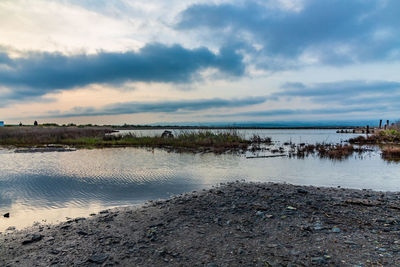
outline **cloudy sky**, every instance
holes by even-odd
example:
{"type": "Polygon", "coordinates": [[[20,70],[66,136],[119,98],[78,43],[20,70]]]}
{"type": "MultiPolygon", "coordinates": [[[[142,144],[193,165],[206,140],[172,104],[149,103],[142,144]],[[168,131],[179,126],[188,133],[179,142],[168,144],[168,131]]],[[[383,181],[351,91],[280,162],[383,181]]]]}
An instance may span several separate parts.
{"type": "Polygon", "coordinates": [[[116,124],[136,124],[164,122],[251,122],[290,121],[338,121],[400,118],[400,0],[249,0],[243,1],[205,0],[171,1],[153,0],[140,1],[126,0],[0,0],[0,119],[10,123],[31,123],[35,118],[41,122],[116,124]]]}

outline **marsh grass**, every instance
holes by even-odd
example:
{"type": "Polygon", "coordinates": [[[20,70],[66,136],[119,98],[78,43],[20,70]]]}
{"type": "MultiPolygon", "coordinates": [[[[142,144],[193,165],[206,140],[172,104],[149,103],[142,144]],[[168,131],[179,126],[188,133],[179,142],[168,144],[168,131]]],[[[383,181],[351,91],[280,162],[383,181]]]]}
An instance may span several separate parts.
{"type": "Polygon", "coordinates": [[[199,132],[183,132],[176,136],[172,137],[168,137],[154,136],[156,137],[138,136],[131,134],[121,136],[109,135],[102,138],[100,145],[103,146],[130,146],[149,147],[168,148],[176,150],[208,151],[217,152],[224,152],[230,150],[234,151],[241,150],[246,150],[251,141],[246,140],[235,132],[226,132],[214,133],[210,131],[201,131],[199,132]]]}
{"type": "Polygon", "coordinates": [[[0,145],[7,146],[16,146],[20,147],[27,146],[36,146],[52,144],[62,144],[66,140],[76,140],[80,139],[89,141],[92,137],[96,139],[101,138],[107,134],[112,132],[112,130],[107,128],[90,127],[86,128],[68,127],[7,127],[3,128],[0,128],[0,145]]]}
{"type": "Polygon", "coordinates": [[[348,144],[315,144],[317,145],[309,144],[304,145],[297,145],[296,147],[292,147],[292,151],[289,154],[289,156],[293,157],[295,156],[299,158],[303,158],[310,155],[316,155],[321,158],[326,158],[338,160],[342,160],[347,158],[351,156],[355,153],[361,153],[365,151],[365,149],[348,144]]]}
{"type": "MultiPolygon", "coordinates": [[[[164,148],[176,151],[210,152],[221,153],[229,151],[245,151],[253,141],[247,140],[235,130],[219,132],[215,133],[210,131],[182,132],[176,136],[172,137],[168,137],[156,136],[152,137],[144,136],[138,136],[134,134],[121,135],[111,134],[112,130],[105,128],[90,127],[86,128],[70,127],[15,127],[0,130],[0,145],[7,146],[27,147],[53,145],[62,145],[80,148],[122,147],[132,146],[133,147],[141,147],[164,148]]],[[[257,138],[258,142],[270,142],[270,139],[257,138]]]]}
{"type": "Polygon", "coordinates": [[[400,161],[400,146],[386,146],[382,148],[382,154],[381,154],[383,159],[385,160],[392,161],[400,161]]]}
{"type": "Polygon", "coordinates": [[[376,145],[388,143],[396,144],[400,144],[400,129],[392,128],[393,129],[386,130],[382,130],[375,134],[366,136],[360,136],[353,138],[349,139],[349,143],[353,144],[362,145],[376,145]]]}

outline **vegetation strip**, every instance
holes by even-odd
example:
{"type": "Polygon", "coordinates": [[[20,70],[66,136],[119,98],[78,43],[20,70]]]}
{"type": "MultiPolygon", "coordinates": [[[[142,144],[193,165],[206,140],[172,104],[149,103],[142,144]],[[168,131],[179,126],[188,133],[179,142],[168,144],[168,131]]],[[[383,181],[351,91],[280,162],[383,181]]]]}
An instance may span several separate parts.
{"type": "Polygon", "coordinates": [[[258,145],[271,142],[270,138],[262,138],[255,136],[249,140],[242,137],[234,130],[215,133],[210,131],[188,132],[184,132],[174,137],[168,130],[166,135],[150,137],[146,136],[136,136],[135,134],[117,135],[112,135],[113,130],[108,128],[99,128],[91,127],[87,128],[65,127],[24,127],[22,128],[8,128],[0,129],[0,145],[6,146],[27,147],[69,146],[77,148],[125,147],[140,147],[163,148],[176,151],[207,152],[221,153],[226,152],[235,152],[246,151],[251,144],[258,145]]]}

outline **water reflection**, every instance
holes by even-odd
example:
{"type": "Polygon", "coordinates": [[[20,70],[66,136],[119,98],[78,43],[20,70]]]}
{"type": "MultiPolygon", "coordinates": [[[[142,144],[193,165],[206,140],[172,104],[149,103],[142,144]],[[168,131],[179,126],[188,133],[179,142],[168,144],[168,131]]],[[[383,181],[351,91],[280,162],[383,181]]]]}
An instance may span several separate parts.
{"type": "MultiPolygon", "coordinates": [[[[378,190],[400,191],[400,183],[399,178],[400,164],[388,163],[382,160],[379,154],[373,152],[365,154],[361,157],[355,156],[340,162],[311,156],[303,159],[289,158],[263,158],[247,159],[245,155],[217,155],[209,154],[171,153],[157,149],[153,150],[133,148],[113,148],[109,149],[79,150],[72,152],[27,153],[23,154],[0,149],[0,215],[10,211],[10,219],[0,217],[0,232],[11,226],[22,227],[30,225],[35,221],[55,222],[70,217],[85,216],[105,208],[126,205],[138,204],[150,199],[166,198],[171,195],[209,187],[224,182],[244,179],[248,181],[265,182],[269,181],[322,186],[339,186],[351,188],[368,188],[378,190]]],[[[324,138],[320,131],[313,136],[307,135],[301,138],[302,142],[309,140],[327,140],[333,133],[327,131],[324,138]]],[[[288,135],[279,138],[284,142],[288,141],[288,135]]],[[[344,138],[343,135],[336,135],[336,139],[344,138]]]]}

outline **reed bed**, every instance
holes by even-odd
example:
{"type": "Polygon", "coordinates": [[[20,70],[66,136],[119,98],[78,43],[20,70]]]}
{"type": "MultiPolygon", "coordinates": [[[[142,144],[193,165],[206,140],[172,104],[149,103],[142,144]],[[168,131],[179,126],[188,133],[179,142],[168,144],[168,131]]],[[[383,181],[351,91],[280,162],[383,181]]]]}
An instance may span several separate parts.
{"type": "Polygon", "coordinates": [[[215,133],[208,131],[200,132],[185,132],[173,137],[167,137],[157,136],[153,137],[141,136],[139,137],[133,134],[123,135],[125,136],[113,135],[109,135],[102,138],[99,142],[100,146],[128,146],[151,147],[167,148],[175,150],[186,150],[201,151],[224,152],[230,150],[234,151],[239,150],[246,150],[249,145],[250,145],[251,141],[245,139],[234,132],[227,132],[215,133]]]}
{"type": "Polygon", "coordinates": [[[235,131],[221,132],[217,133],[209,131],[189,132],[183,132],[176,136],[171,135],[150,137],[146,136],[136,136],[135,134],[119,135],[110,134],[113,129],[105,128],[91,127],[87,128],[67,127],[16,127],[0,129],[0,145],[6,146],[29,147],[38,146],[57,145],[70,146],[80,148],[122,147],[133,146],[131,147],[138,147],[164,148],[176,151],[209,152],[221,153],[229,151],[246,151],[251,144],[271,143],[271,138],[266,138],[254,137],[250,140],[247,140],[235,131]]]}
{"type": "Polygon", "coordinates": [[[383,159],[390,161],[400,161],[400,146],[387,146],[382,148],[382,154],[381,154],[383,159]]]}
{"type": "Polygon", "coordinates": [[[389,143],[400,144],[400,130],[396,130],[395,128],[387,130],[382,130],[380,131],[376,134],[365,136],[357,136],[359,137],[349,139],[349,143],[351,144],[364,145],[375,145],[389,143]]]}
{"type": "Polygon", "coordinates": [[[0,128],[0,145],[7,146],[16,146],[20,147],[29,146],[36,146],[52,144],[61,144],[65,140],[69,140],[88,139],[93,138],[97,139],[101,138],[107,134],[112,132],[112,130],[108,128],[94,127],[81,128],[75,127],[6,127],[4,128],[0,128]]]}
{"type": "Polygon", "coordinates": [[[307,145],[303,144],[302,145],[292,146],[292,150],[289,154],[290,157],[295,157],[302,158],[306,156],[312,155],[316,155],[322,158],[336,159],[339,160],[345,159],[351,156],[355,153],[362,153],[365,149],[348,144],[315,144],[317,145],[309,144],[307,145]]]}

